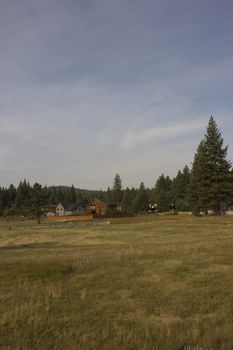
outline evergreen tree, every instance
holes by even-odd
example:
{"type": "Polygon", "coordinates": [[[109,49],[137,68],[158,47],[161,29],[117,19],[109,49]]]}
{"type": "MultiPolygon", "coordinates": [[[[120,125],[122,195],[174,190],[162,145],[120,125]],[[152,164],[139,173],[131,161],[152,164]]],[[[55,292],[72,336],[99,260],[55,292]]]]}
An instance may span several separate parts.
{"type": "Polygon", "coordinates": [[[4,191],[4,188],[0,188],[0,215],[2,215],[4,211],[5,207],[4,191]]]}
{"type": "Polygon", "coordinates": [[[38,224],[40,224],[41,214],[42,216],[43,211],[42,207],[45,202],[45,198],[43,189],[41,185],[37,183],[36,182],[33,186],[32,190],[31,205],[32,213],[36,216],[38,224]]]}
{"type": "Polygon", "coordinates": [[[57,191],[57,201],[60,202],[64,201],[65,199],[65,195],[61,188],[59,187],[57,191]]]}
{"type": "Polygon", "coordinates": [[[146,190],[143,182],[141,182],[138,192],[137,196],[134,199],[132,203],[132,208],[133,212],[137,213],[142,212],[143,212],[147,211],[149,202],[149,198],[148,195],[147,190],[146,190]]]}
{"type": "Polygon", "coordinates": [[[82,204],[84,200],[84,198],[81,190],[79,188],[77,195],[77,201],[82,204]]]}
{"type": "Polygon", "coordinates": [[[65,204],[69,204],[71,201],[71,188],[69,187],[63,187],[63,193],[64,199],[63,201],[65,204]]]}
{"type": "Polygon", "coordinates": [[[108,187],[107,192],[107,201],[108,203],[112,203],[112,189],[111,191],[110,187],[108,187]]]}
{"type": "Polygon", "coordinates": [[[157,203],[158,207],[158,210],[162,212],[169,211],[172,203],[174,202],[174,197],[172,191],[172,181],[169,176],[164,177],[164,173],[157,179],[152,199],[153,197],[153,202],[157,203]]]}
{"type": "Polygon", "coordinates": [[[48,188],[48,203],[51,204],[57,204],[58,200],[57,192],[57,188],[54,186],[52,186],[48,188]]]}
{"type": "Polygon", "coordinates": [[[77,200],[77,196],[76,191],[73,184],[72,185],[70,191],[70,199],[69,197],[70,202],[75,203],[77,200]]]}
{"type": "Polygon", "coordinates": [[[116,174],[114,179],[112,191],[112,200],[117,203],[121,203],[122,199],[122,181],[119,174],[116,174]]]}
{"type": "Polygon", "coordinates": [[[9,207],[11,207],[13,204],[16,197],[16,189],[12,183],[7,190],[7,201],[6,205],[9,207]]]}
{"type": "Polygon", "coordinates": [[[181,211],[190,210],[189,204],[188,201],[188,194],[190,179],[190,172],[188,166],[185,166],[183,170],[184,171],[178,171],[177,175],[173,180],[173,185],[172,183],[175,206],[176,210],[181,211]]]}
{"type": "Polygon", "coordinates": [[[25,180],[22,182],[21,180],[18,187],[16,191],[15,204],[16,212],[22,215],[28,215],[30,211],[30,207],[31,203],[30,204],[31,199],[32,191],[30,184],[25,180]]]}
{"type": "Polygon", "coordinates": [[[206,158],[205,153],[205,148],[204,141],[202,140],[199,145],[195,154],[194,157],[190,179],[189,194],[189,200],[192,210],[193,214],[199,214],[201,207],[205,212],[207,214],[208,209],[204,204],[202,198],[203,200],[203,196],[204,190],[208,195],[208,185],[206,188],[205,183],[205,174],[207,173],[207,169],[205,169],[206,165],[205,158],[206,158]]]}
{"type": "Polygon", "coordinates": [[[130,189],[127,187],[123,192],[122,209],[124,213],[131,213],[132,211],[132,198],[130,189]]]}
{"type": "Polygon", "coordinates": [[[198,211],[201,209],[207,213],[208,209],[212,209],[216,215],[222,212],[223,208],[230,200],[232,193],[232,185],[231,164],[226,158],[227,156],[227,151],[228,147],[223,147],[223,139],[215,121],[211,115],[208,125],[206,133],[198,148],[194,158],[191,176],[190,189],[190,200],[193,211],[198,211]]]}

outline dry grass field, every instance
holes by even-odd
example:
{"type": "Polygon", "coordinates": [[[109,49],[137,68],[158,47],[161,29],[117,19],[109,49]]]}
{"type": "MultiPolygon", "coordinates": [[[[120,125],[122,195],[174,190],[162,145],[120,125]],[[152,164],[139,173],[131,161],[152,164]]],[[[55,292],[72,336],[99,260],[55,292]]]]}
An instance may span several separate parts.
{"type": "Polygon", "coordinates": [[[33,222],[0,221],[0,350],[72,350],[81,349],[86,350],[109,349],[113,350],[178,349],[190,350],[233,349],[233,217],[204,217],[200,218],[177,216],[145,216],[135,218],[116,220],[106,223],[76,225],[64,224],[52,225],[44,222],[39,227],[33,222]]]}

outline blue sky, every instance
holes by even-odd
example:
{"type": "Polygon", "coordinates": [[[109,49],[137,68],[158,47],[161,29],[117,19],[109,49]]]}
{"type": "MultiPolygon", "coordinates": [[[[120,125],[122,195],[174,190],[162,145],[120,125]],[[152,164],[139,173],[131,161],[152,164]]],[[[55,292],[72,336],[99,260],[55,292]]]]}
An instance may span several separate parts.
{"type": "Polygon", "coordinates": [[[116,0],[0,0],[0,162],[1,166],[0,185],[7,186],[26,178],[32,183],[37,181],[43,184],[68,185],[73,184],[77,187],[95,189],[105,189],[112,184],[114,176],[117,172],[121,175],[124,186],[138,186],[141,180],[147,186],[153,186],[156,179],[162,172],[172,177],[186,164],[190,165],[197,146],[203,136],[209,117],[213,115],[229,148],[229,159],[233,160],[232,118],[233,102],[233,2],[229,0],[116,0]]]}

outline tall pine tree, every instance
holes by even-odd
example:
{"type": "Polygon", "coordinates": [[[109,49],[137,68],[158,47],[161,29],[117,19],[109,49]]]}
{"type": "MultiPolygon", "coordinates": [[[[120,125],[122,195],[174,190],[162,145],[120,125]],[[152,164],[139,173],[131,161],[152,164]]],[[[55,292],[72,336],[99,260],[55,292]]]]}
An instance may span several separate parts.
{"type": "Polygon", "coordinates": [[[122,181],[119,174],[116,174],[114,178],[113,186],[112,191],[112,200],[116,203],[121,203],[122,199],[122,181]]]}
{"type": "Polygon", "coordinates": [[[211,208],[215,214],[221,214],[225,205],[229,202],[232,194],[232,186],[231,163],[227,159],[227,151],[228,147],[223,147],[223,139],[215,121],[211,115],[208,125],[206,133],[203,139],[199,145],[195,155],[191,174],[190,189],[190,200],[193,211],[198,212],[201,208],[206,214],[211,208]]]}
{"type": "Polygon", "coordinates": [[[45,197],[44,190],[40,184],[39,183],[35,183],[32,188],[31,207],[32,213],[36,216],[37,220],[37,223],[40,224],[40,222],[43,211],[42,207],[45,202],[45,197]]]}

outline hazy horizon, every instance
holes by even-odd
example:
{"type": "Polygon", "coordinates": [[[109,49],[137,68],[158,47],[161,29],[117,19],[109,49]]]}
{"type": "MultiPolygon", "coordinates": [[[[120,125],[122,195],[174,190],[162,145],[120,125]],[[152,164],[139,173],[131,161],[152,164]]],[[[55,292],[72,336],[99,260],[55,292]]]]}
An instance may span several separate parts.
{"type": "Polygon", "coordinates": [[[124,187],[138,187],[142,180],[146,187],[152,187],[158,177],[163,173],[173,178],[186,164],[190,167],[197,146],[205,133],[209,118],[212,114],[223,136],[225,145],[229,145],[228,159],[233,160],[233,142],[232,138],[233,120],[231,113],[233,109],[232,89],[233,77],[232,17],[233,3],[229,0],[222,2],[216,0],[196,1],[146,0],[142,2],[138,0],[102,0],[98,1],[90,0],[31,0],[13,1],[1,0],[0,5],[0,68],[1,79],[0,94],[0,159],[1,165],[0,186],[16,185],[25,178],[31,183],[38,182],[44,185],[73,185],[77,188],[103,190],[112,185],[115,174],[120,173],[124,187]]]}

